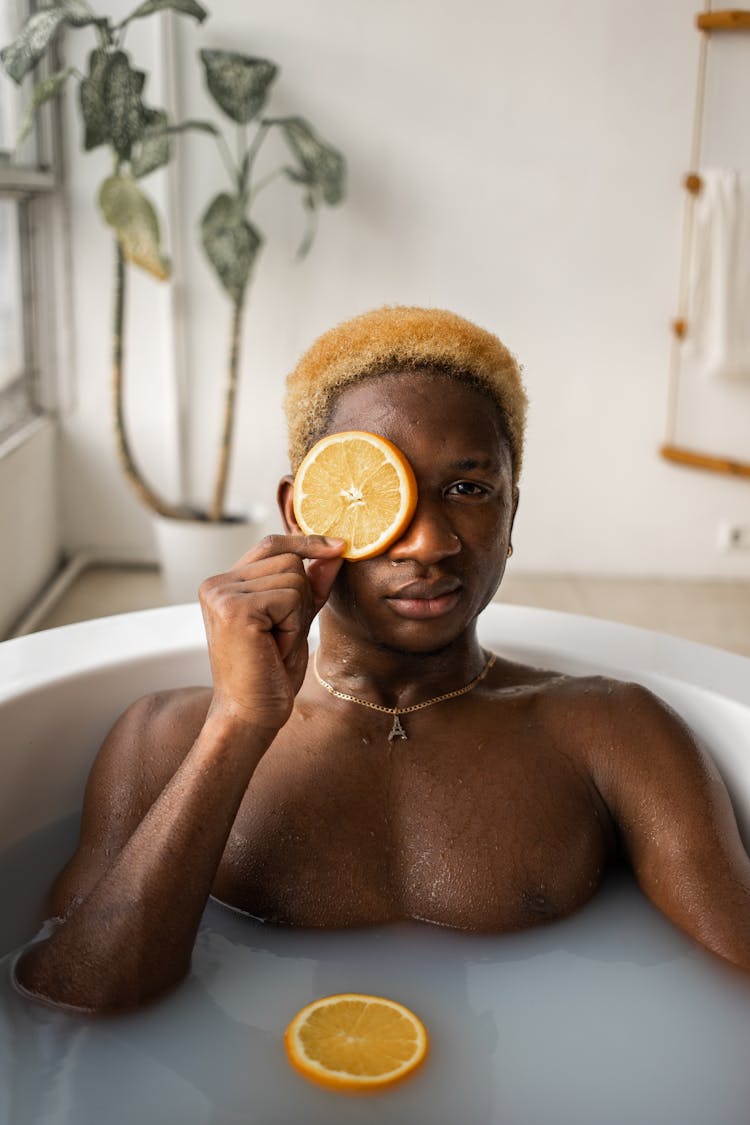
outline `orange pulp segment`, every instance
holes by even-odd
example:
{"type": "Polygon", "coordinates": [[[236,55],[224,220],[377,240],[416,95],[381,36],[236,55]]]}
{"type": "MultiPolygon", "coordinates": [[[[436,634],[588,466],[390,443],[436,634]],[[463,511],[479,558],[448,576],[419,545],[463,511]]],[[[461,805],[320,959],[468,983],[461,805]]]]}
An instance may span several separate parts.
{"type": "Polygon", "coordinates": [[[303,1008],[290,1023],[285,1034],[285,1045],[290,1062],[303,1076],[330,1088],[353,1091],[377,1089],[394,1083],[413,1071],[425,1059],[428,1043],[427,1032],[421,1020],[406,1007],[388,999],[359,994],[339,994],[317,1000],[303,1008]]]}
{"type": "Polygon", "coordinates": [[[382,436],[362,431],[344,431],[328,435],[315,444],[301,463],[294,482],[293,503],[296,519],[304,533],[343,538],[347,545],[343,557],[354,561],[369,558],[387,549],[406,529],[415,511],[417,500],[417,485],[411,466],[398,448],[382,436]]]}

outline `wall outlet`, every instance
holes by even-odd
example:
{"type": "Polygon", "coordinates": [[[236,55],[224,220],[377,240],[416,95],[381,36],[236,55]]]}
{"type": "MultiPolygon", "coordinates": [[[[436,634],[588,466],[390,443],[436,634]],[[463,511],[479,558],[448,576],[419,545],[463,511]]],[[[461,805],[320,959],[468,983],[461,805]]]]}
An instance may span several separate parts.
{"type": "Polygon", "coordinates": [[[718,532],[718,546],[723,551],[750,551],[750,523],[745,524],[735,523],[724,519],[719,525],[718,532]]]}

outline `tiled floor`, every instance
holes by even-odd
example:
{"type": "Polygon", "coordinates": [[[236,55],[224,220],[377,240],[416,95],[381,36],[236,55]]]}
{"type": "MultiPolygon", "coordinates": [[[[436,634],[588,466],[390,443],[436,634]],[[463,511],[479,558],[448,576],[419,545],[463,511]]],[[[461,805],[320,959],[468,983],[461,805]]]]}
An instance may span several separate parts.
{"type": "MultiPolygon", "coordinates": [[[[750,581],[694,581],[623,579],[584,576],[526,575],[508,572],[497,599],[504,602],[554,609],[624,622],[673,634],[750,656],[750,581]]],[[[85,619],[165,604],[160,574],[155,570],[92,567],[82,573],[37,628],[47,628],[85,619]]]]}

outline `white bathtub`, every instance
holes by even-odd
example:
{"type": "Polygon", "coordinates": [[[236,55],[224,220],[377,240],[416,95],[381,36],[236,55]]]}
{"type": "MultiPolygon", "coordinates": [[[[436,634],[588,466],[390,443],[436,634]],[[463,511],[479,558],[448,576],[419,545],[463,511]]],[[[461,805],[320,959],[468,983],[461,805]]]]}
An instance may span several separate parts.
{"type": "MultiPolygon", "coordinates": [[[[79,809],[87,772],[107,730],[128,703],[149,690],[210,682],[201,615],[196,604],[119,615],[50,630],[0,644],[0,743],[3,763],[0,787],[0,852],[39,828],[79,809]]],[[[643,683],[673,705],[703,739],[729,787],[746,844],[750,841],[750,659],[662,634],[590,618],[544,610],[492,604],[481,620],[482,643],[504,655],[536,665],[577,673],[594,671],[643,683]]],[[[27,922],[12,906],[0,924],[0,952],[17,943],[27,922]]]]}
{"type": "MultiPolygon", "coordinates": [[[[198,606],[178,606],[86,622],[0,644],[0,853],[11,854],[33,832],[78,810],[87,772],[106,731],[128,703],[146,691],[208,681],[208,666],[198,606]]],[[[544,610],[494,605],[484,613],[479,630],[483,643],[501,654],[537,665],[577,673],[595,671],[645,684],[672,705],[690,723],[716,761],[730,791],[746,845],[750,844],[750,659],[641,629],[544,610]]],[[[0,892],[0,951],[12,949],[31,936],[42,890],[67,856],[40,854],[30,878],[15,879],[7,864],[0,892]]],[[[407,1083],[391,1118],[380,1103],[381,1115],[347,1101],[341,1121],[424,1120],[407,1083]]],[[[513,1117],[485,1109],[464,1115],[467,1123],[506,1120],[512,1125],[527,1119],[517,1100],[513,1117]]],[[[336,1120],[328,1103],[311,1101],[297,1107],[308,1122],[336,1120]]],[[[245,1120],[263,1125],[287,1119],[259,1111],[245,1120]]],[[[578,1108],[570,1119],[586,1125],[588,1110],[578,1108]]],[[[519,944],[513,955],[521,966],[527,956],[519,944]]],[[[681,1102],[680,1121],[695,1121],[681,1102]]],[[[746,1064],[739,1061],[737,1081],[745,1081],[746,1064]]],[[[568,1120],[562,1108],[555,1115],[555,1125],[568,1120]]],[[[697,1094],[691,1093],[686,1105],[695,1107],[697,1094]]],[[[494,1086],[490,1098],[501,1098],[494,1086]]],[[[657,1116],[665,1125],[673,1119],[657,1116]]]]}
{"type": "MultiPolygon", "coordinates": [[[[45,631],[0,644],[0,726],[2,754],[2,779],[0,787],[0,849],[79,806],[85,777],[104,735],[118,714],[137,696],[152,689],[210,682],[202,622],[197,605],[185,605],[125,614],[45,631]]],[[[750,659],[648,630],[552,611],[494,604],[485,611],[479,628],[483,643],[504,655],[536,665],[577,673],[594,671],[646,684],[673,705],[703,737],[731,789],[744,831],[750,831],[750,659]]]]}

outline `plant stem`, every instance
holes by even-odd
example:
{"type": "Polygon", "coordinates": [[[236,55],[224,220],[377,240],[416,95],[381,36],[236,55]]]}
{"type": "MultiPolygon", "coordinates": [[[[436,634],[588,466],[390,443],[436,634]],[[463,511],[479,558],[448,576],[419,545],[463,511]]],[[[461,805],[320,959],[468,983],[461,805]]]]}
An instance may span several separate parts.
{"type": "Polygon", "coordinates": [[[249,185],[253,164],[262,144],[266,137],[271,125],[263,121],[258,128],[256,133],[247,151],[246,158],[246,184],[249,185]]]}
{"type": "Polygon", "coordinates": [[[216,132],[214,135],[219,152],[229,176],[230,180],[234,183],[237,178],[237,172],[231,152],[224,137],[221,132],[216,132]]]}
{"type": "Polygon", "coordinates": [[[230,343],[230,350],[225,393],[223,425],[218,468],[215,483],[213,498],[208,518],[213,521],[220,521],[223,517],[228,475],[230,463],[234,423],[234,414],[238,376],[242,315],[244,302],[244,290],[234,302],[230,343]]]}
{"type": "Polygon", "coordinates": [[[134,461],[127,436],[124,415],[123,342],[125,311],[125,261],[120,245],[116,241],[115,291],[113,317],[113,368],[112,372],[115,439],[120,464],[125,476],[142,502],[154,512],[165,517],[186,518],[190,513],[163,500],[146,484],[134,461]]]}
{"type": "Polygon", "coordinates": [[[260,192],[272,182],[276,179],[283,175],[285,171],[283,167],[279,167],[265,176],[256,183],[249,194],[248,201],[248,205],[252,203],[260,192]]]}

